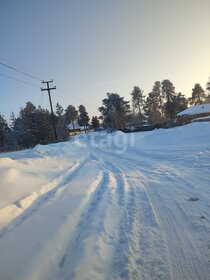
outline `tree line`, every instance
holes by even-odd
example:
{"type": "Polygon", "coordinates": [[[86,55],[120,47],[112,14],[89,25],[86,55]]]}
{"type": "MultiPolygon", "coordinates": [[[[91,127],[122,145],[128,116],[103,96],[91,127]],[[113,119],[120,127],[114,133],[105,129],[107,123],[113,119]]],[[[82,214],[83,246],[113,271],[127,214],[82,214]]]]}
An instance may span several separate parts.
{"type": "MultiPolygon", "coordinates": [[[[122,129],[128,126],[138,127],[147,124],[159,124],[166,123],[170,125],[176,120],[177,113],[183,111],[190,105],[195,105],[210,102],[210,78],[207,84],[206,91],[197,82],[192,90],[192,94],[190,98],[186,98],[182,93],[175,91],[175,87],[171,81],[166,79],[161,82],[156,80],[151,91],[146,97],[143,90],[139,87],[135,86],[130,94],[131,100],[127,101],[117,93],[107,93],[107,97],[101,101],[103,106],[99,107],[100,117],[93,116],[90,124],[90,119],[88,114],[84,105],[80,105],[77,110],[74,105],[68,105],[65,110],[58,102],[55,107],[55,124],[57,133],[58,141],[66,141],[69,137],[68,125],[71,123],[74,128],[76,122],[87,130],[89,123],[93,129],[97,130],[101,124],[105,128],[122,129]]],[[[41,108],[40,106],[36,107],[33,103],[27,102],[25,107],[21,108],[17,118],[12,112],[10,120],[11,122],[10,126],[0,113],[0,151],[4,151],[15,150],[33,147],[38,144],[46,144],[55,142],[51,116],[50,112],[46,109],[41,108]]]]}
{"type": "Polygon", "coordinates": [[[166,79],[161,82],[157,80],[154,84],[152,90],[148,93],[147,98],[144,94],[144,92],[139,86],[135,86],[130,94],[131,96],[131,106],[129,101],[126,101],[116,93],[107,93],[107,98],[102,100],[103,105],[99,109],[104,125],[115,129],[122,129],[128,126],[138,127],[145,124],[150,125],[166,123],[164,124],[170,125],[175,122],[177,114],[186,109],[190,105],[195,105],[210,102],[210,78],[206,86],[206,92],[199,83],[196,83],[192,91],[191,97],[187,98],[180,92],[176,93],[174,84],[170,80],[166,79]]]}
{"type": "MultiPolygon", "coordinates": [[[[37,108],[32,102],[27,102],[25,107],[20,109],[20,111],[17,118],[12,112],[10,119],[11,123],[9,125],[0,113],[0,150],[3,151],[15,150],[33,147],[38,144],[46,144],[55,142],[54,130],[53,129],[51,114],[47,109],[44,109],[39,106],[37,108]]],[[[88,114],[84,105],[80,105],[77,110],[73,105],[69,105],[65,110],[58,102],[55,107],[55,112],[54,116],[57,135],[58,141],[65,141],[69,139],[68,125],[77,121],[80,126],[84,126],[86,128],[90,120],[88,114]]]]}

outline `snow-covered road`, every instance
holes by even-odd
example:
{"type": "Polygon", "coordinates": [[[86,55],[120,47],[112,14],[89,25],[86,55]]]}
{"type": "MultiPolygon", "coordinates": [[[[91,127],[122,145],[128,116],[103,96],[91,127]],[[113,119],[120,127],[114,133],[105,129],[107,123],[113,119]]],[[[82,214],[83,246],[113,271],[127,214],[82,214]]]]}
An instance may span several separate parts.
{"type": "Polygon", "coordinates": [[[132,134],[132,136],[119,133],[108,135],[104,133],[97,133],[79,137],[72,142],[37,147],[32,150],[1,155],[0,160],[0,172],[2,199],[0,210],[0,280],[28,280],[107,279],[176,280],[206,280],[210,279],[210,155],[210,123],[203,123],[174,129],[132,134]]]}

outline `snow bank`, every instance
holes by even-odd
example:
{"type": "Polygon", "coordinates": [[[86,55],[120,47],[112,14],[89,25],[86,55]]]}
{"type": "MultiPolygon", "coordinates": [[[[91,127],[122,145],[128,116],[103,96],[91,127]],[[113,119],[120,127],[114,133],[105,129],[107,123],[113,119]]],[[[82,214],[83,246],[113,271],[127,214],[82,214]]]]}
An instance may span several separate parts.
{"type": "Polygon", "coordinates": [[[56,187],[62,180],[64,175],[71,171],[79,162],[83,160],[86,154],[81,143],[73,142],[65,142],[61,143],[46,145],[37,145],[34,149],[4,154],[0,154],[0,190],[1,194],[0,203],[0,228],[4,226],[31,205],[37,198],[56,187]]]}
{"type": "Polygon", "coordinates": [[[73,139],[72,141],[46,145],[37,145],[33,150],[33,152],[37,153],[38,155],[47,156],[51,156],[49,157],[55,156],[62,157],[72,153],[72,151],[80,149],[83,147],[87,147],[86,146],[81,140],[80,142],[79,138],[77,139],[73,139]]]}
{"type": "Polygon", "coordinates": [[[193,123],[183,126],[167,129],[158,129],[148,132],[143,135],[141,133],[137,133],[136,138],[136,144],[142,148],[155,148],[159,147],[166,148],[175,148],[180,147],[178,148],[184,147],[182,148],[191,147],[205,147],[210,145],[210,122],[205,122],[201,123],[193,123]]]}
{"type": "Polygon", "coordinates": [[[104,132],[89,134],[89,138],[86,138],[82,140],[88,142],[93,146],[104,149],[110,149],[114,152],[121,149],[125,152],[129,149],[138,150],[150,149],[152,150],[160,148],[163,149],[171,149],[193,147],[206,147],[210,145],[210,122],[197,122],[186,125],[167,129],[156,129],[151,131],[128,133],[124,133],[120,131],[113,133],[108,134],[104,132]]]}

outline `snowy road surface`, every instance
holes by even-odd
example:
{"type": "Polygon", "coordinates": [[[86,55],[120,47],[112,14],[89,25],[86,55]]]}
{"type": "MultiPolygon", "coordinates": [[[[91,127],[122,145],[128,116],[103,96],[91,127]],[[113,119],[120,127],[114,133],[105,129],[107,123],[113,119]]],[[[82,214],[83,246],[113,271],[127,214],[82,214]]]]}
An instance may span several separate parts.
{"type": "Polygon", "coordinates": [[[28,280],[107,279],[176,280],[210,280],[210,123],[198,123],[187,126],[165,130],[128,134],[117,133],[113,134],[93,133],[86,136],[77,137],[74,141],[45,146],[38,146],[31,150],[0,155],[0,162],[1,197],[0,202],[0,280],[28,280]]]}

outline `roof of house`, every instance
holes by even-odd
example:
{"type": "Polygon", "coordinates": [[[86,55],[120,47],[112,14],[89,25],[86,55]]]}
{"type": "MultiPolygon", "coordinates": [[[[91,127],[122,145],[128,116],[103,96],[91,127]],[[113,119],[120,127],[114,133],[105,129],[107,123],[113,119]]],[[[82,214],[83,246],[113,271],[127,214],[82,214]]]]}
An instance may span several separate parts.
{"type": "Polygon", "coordinates": [[[73,128],[73,123],[68,124],[67,126],[68,130],[75,130],[73,129],[78,130],[85,130],[85,126],[81,126],[76,122],[74,122],[74,126],[73,128]]]}
{"type": "Polygon", "coordinates": [[[76,122],[74,122],[74,126],[73,128],[73,123],[71,123],[67,126],[69,130],[78,129],[82,129],[80,125],[79,127],[79,124],[76,122]]]}
{"type": "Polygon", "coordinates": [[[208,103],[206,104],[196,105],[186,109],[187,110],[181,111],[183,112],[178,113],[178,116],[191,115],[196,115],[204,113],[210,113],[210,103],[208,103]]]}

